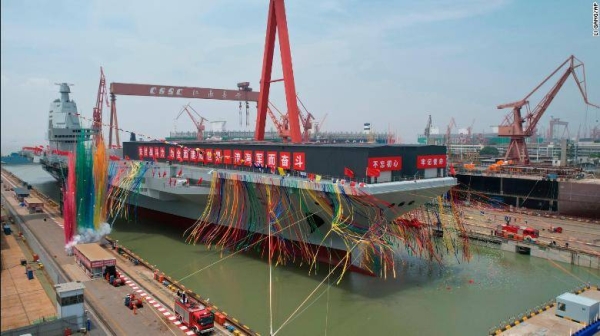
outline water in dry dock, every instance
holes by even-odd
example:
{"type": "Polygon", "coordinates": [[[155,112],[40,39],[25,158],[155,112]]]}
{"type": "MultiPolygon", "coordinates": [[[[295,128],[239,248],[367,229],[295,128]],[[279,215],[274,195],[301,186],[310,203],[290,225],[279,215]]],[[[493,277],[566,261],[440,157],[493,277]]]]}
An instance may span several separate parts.
{"type": "MultiPolygon", "coordinates": [[[[347,275],[340,285],[322,286],[280,331],[279,335],[485,335],[490,327],[575,287],[585,282],[599,283],[600,273],[596,270],[474,246],[473,259],[468,263],[458,262],[453,255],[445,260],[445,266],[430,266],[411,259],[395,279],[384,280],[353,274],[347,275]]],[[[183,283],[257,331],[268,336],[269,308],[268,265],[264,260],[254,254],[240,254],[224,260],[216,251],[208,251],[205,247],[185,244],[180,232],[162,223],[145,221],[137,223],[117,222],[111,235],[150,262],[177,279],[186,278],[183,283]]],[[[325,277],[327,266],[322,266],[318,275],[308,275],[307,267],[279,266],[273,270],[273,324],[276,331],[325,277]]],[[[47,193],[56,195],[57,191],[50,176],[36,166],[13,166],[8,169],[47,193]]]]}

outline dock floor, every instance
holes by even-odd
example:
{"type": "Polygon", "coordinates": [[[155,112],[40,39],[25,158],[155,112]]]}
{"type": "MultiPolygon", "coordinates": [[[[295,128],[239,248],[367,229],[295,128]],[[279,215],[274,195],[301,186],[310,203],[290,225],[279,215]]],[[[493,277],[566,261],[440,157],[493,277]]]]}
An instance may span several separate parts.
{"type": "MultiPolygon", "coordinates": [[[[41,272],[34,272],[34,276],[32,280],[28,280],[25,266],[21,266],[21,259],[27,259],[14,235],[7,235],[2,232],[1,245],[2,266],[1,277],[1,331],[4,331],[29,325],[43,318],[48,318],[56,316],[56,308],[52,301],[47,294],[38,278],[41,272]]],[[[34,269],[38,268],[37,264],[33,264],[28,260],[30,266],[34,269]]]]}
{"type": "MultiPolygon", "coordinates": [[[[552,307],[532,317],[523,320],[513,327],[497,335],[513,336],[520,335],[569,335],[583,328],[586,325],[575,321],[560,317],[555,315],[556,305],[555,303],[552,307]]],[[[579,295],[600,301],[600,289],[593,287],[580,293],[579,295]]]]}

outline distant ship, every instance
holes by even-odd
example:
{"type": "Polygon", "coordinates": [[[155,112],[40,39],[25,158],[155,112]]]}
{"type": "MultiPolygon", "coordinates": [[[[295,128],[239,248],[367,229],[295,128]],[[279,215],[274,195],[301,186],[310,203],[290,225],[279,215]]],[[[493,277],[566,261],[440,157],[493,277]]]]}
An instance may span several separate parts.
{"type": "Polygon", "coordinates": [[[50,104],[48,124],[48,138],[49,144],[40,159],[43,169],[47,171],[56,179],[63,183],[67,175],[67,153],[75,151],[78,141],[89,141],[94,132],[91,128],[83,128],[81,125],[79,114],[75,101],[70,99],[69,95],[71,91],[68,83],[59,84],[60,99],[56,99],[50,104]]]}
{"type": "Polygon", "coordinates": [[[0,157],[1,163],[3,165],[17,165],[33,163],[34,161],[34,156],[29,153],[25,151],[21,151],[17,152],[14,152],[9,155],[0,157]]]}

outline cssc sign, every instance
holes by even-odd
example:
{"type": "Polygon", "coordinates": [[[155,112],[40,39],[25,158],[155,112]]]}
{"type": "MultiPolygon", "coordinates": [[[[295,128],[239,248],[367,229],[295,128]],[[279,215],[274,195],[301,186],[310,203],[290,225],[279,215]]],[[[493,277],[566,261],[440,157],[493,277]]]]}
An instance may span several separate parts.
{"type": "Polygon", "coordinates": [[[152,95],[165,95],[165,94],[169,95],[182,96],[182,94],[183,88],[163,87],[157,87],[153,86],[155,87],[151,87],[149,93],[152,95]]]}
{"type": "Polygon", "coordinates": [[[259,92],[209,88],[191,87],[180,86],[179,87],[149,84],[115,83],[110,83],[110,93],[116,95],[150,96],[155,97],[191,98],[220,100],[258,102],[259,92]]]}

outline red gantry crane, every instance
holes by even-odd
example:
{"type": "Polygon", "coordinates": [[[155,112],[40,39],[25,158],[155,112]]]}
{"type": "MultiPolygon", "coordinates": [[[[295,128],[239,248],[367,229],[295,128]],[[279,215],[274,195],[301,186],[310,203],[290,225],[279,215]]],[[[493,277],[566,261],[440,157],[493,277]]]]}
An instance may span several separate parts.
{"type": "Polygon", "coordinates": [[[208,121],[208,120],[200,115],[196,110],[192,108],[190,104],[186,104],[182,109],[178,115],[175,119],[177,120],[183,113],[183,112],[187,112],[188,115],[194,124],[197,130],[197,140],[202,141],[204,140],[203,135],[203,133],[205,129],[204,121],[208,121]],[[200,118],[199,122],[190,111],[190,109],[200,118]]]}
{"type": "Polygon", "coordinates": [[[517,164],[530,164],[525,138],[532,136],[541,117],[548,107],[569,76],[572,75],[586,104],[600,109],[600,107],[589,102],[587,97],[584,64],[572,55],[547,77],[534,89],[522,99],[518,101],[497,106],[497,109],[512,108],[512,112],[506,116],[503,122],[499,127],[498,136],[505,137],[510,137],[510,143],[505,156],[505,161],[511,160],[517,164]],[[533,111],[529,111],[529,103],[528,99],[543,85],[561,69],[565,66],[568,66],[557,82],[538,104],[533,111]],[[582,67],[583,80],[579,80],[575,70],[579,67],[582,67]],[[527,113],[524,118],[520,113],[523,106],[527,107],[527,113]]]}

